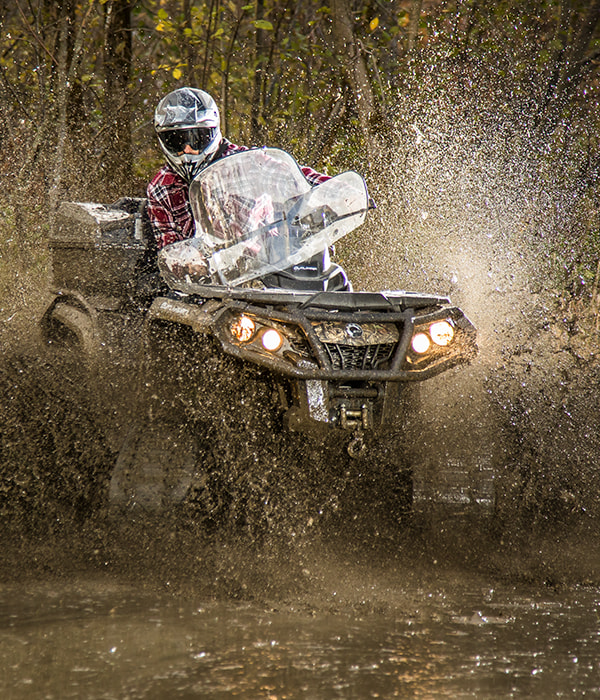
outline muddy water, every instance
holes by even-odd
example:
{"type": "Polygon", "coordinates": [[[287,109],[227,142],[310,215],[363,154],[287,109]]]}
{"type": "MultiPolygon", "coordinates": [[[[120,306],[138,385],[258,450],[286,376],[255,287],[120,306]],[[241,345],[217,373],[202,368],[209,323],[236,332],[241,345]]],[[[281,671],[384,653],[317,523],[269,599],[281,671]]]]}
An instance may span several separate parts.
{"type": "Polygon", "coordinates": [[[434,565],[417,572],[332,566],[321,561],[321,574],[307,571],[302,591],[261,598],[260,591],[248,592],[246,600],[195,592],[193,586],[172,592],[169,580],[148,582],[141,578],[80,573],[67,577],[29,577],[25,583],[6,582],[0,588],[0,697],[9,700],[48,698],[390,698],[504,698],[593,697],[600,696],[600,587],[571,587],[559,590],[541,586],[498,584],[489,577],[446,569],[437,574],[434,565]]]}

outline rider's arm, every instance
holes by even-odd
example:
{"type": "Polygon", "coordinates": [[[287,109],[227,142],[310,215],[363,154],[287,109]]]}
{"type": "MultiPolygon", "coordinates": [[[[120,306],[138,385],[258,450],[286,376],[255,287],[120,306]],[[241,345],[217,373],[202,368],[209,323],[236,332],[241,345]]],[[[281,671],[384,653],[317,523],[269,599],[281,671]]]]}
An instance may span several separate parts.
{"type": "Polygon", "coordinates": [[[194,234],[194,223],[189,201],[188,188],[187,183],[169,168],[164,166],[149,184],[147,189],[148,209],[148,214],[159,250],[170,243],[191,238],[194,234]]]}
{"type": "Polygon", "coordinates": [[[300,166],[302,172],[311,185],[314,186],[322,183],[332,178],[331,176],[318,172],[311,168],[307,166],[300,166]]]}

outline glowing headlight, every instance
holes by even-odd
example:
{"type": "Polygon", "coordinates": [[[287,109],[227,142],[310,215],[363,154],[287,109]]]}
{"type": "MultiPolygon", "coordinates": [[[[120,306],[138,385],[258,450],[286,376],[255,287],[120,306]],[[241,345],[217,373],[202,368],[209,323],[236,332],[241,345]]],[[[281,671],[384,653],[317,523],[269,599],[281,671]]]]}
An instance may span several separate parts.
{"type": "Polygon", "coordinates": [[[432,324],[429,329],[430,336],[434,343],[440,346],[446,346],[453,340],[454,334],[454,329],[448,321],[444,320],[432,324]]]}
{"type": "Polygon", "coordinates": [[[431,343],[429,337],[424,333],[420,332],[413,337],[411,345],[414,352],[418,354],[422,354],[426,353],[429,349],[431,343]]]}
{"type": "Polygon", "coordinates": [[[275,352],[280,349],[283,343],[283,338],[281,334],[275,329],[267,329],[262,335],[261,340],[263,347],[267,350],[271,352],[275,352]]]}
{"type": "Polygon", "coordinates": [[[256,328],[255,323],[250,317],[243,315],[234,320],[234,321],[231,325],[230,330],[235,339],[240,342],[248,342],[253,337],[256,328]]]}

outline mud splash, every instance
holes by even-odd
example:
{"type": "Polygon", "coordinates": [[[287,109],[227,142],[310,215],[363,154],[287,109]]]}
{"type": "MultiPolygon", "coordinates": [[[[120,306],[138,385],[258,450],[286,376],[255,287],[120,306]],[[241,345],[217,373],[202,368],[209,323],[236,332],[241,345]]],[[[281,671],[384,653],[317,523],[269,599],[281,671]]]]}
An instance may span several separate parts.
{"type": "MultiPolygon", "coordinates": [[[[3,400],[0,408],[3,430],[0,445],[0,509],[8,543],[15,537],[20,543],[14,555],[31,540],[33,548],[57,538],[56,549],[63,551],[70,537],[75,536],[73,556],[93,565],[106,538],[122,541],[123,551],[138,553],[137,540],[144,551],[145,532],[157,530],[151,541],[171,541],[181,529],[184,541],[227,542],[250,548],[292,547],[330,531],[360,542],[394,542],[406,511],[408,487],[397,472],[386,469],[386,447],[351,460],[343,442],[312,440],[303,435],[287,436],[278,425],[267,423],[260,399],[270,400],[273,388],[258,377],[247,376],[224,360],[219,367],[203,368],[218,375],[207,401],[216,401],[220,390],[230,397],[235,383],[240,391],[225,422],[220,423],[218,435],[180,407],[166,405],[159,408],[175,419],[194,425],[206,451],[199,453],[203,470],[211,465],[212,450],[219,449],[219,471],[207,472],[210,483],[193,484],[188,498],[181,504],[156,513],[139,508],[122,513],[109,504],[109,480],[119,455],[120,441],[132,424],[141,429],[141,440],[150,445],[152,431],[163,425],[152,402],[141,409],[131,388],[131,378],[116,382],[116,375],[91,372],[67,354],[57,354],[50,360],[41,355],[6,357],[0,372],[3,400]],[[78,543],[100,542],[86,546],[76,555],[78,543]]],[[[164,558],[155,551],[150,561],[164,558]]],[[[150,376],[142,372],[145,384],[150,376]]]]}
{"type": "MultiPolygon", "coordinates": [[[[600,431],[594,421],[600,407],[596,398],[598,337],[596,317],[583,321],[553,297],[555,274],[551,249],[566,214],[556,204],[567,200],[569,182],[561,175],[554,182],[548,161],[540,170],[539,152],[503,108],[501,91],[486,93],[457,82],[454,88],[434,76],[429,84],[424,80],[418,97],[409,89],[394,108],[395,127],[369,182],[378,207],[367,227],[339,246],[340,257],[358,288],[406,288],[447,294],[467,312],[479,330],[480,355],[470,369],[459,369],[423,384],[420,408],[405,427],[412,439],[413,466],[420,490],[422,514],[411,522],[390,522],[386,538],[372,522],[373,505],[384,503],[389,485],[367,477],[361,465],[334,479],[333,452],[322,457],[323,470],[305,471],[295,483],[278,479],[280,466],[271,458],[265,482],[256,474],[249,532],[264,514],[265,496],[272,485],[286,496],[286,508],[298,507],[301,527],[284,527],[286,543],[317,539],[339,530],[361,551],[409,552],[408,558],[424,556],[426,562],[439,560],[441,550],[464,566],[489,566],[495,571],[537,580],[571,580],[568,570],[573,564],[573,580],[596,580],[594,535],[599,517],[597,463],[600,453],[600,431]],[[319,530],[305,507],[324,472],[332,493],[346,492],[347,500],[334,528],[319,530]],[[437,503],[452,470],[466,478],[459,509],[484,499],[489,514],[459,518],[438,513],[437,503]],[[591,559],[571,547],[576,534],[589,542],[591,559]],[[486,490],[493,475],[494,491],[486,490]],[[561,551],[569,566],[561,566],[561,551]]],[[[44,531],[71,533],[101,512],[108,474],[115,459],[114,445],[96,430],[97,407],[75,375],[57,373],[41,359],[3,359],[0,368],[3,428],[1,445],[0,512],[20,530],[35,536],[44,531]]],[[[196,530],[193,540],[215,542],[225,533],[217,528],[205,533],[196,530]]],[[[136,551],[137,533],[123,542],[123,551],[136,551]]],[[[232,450],[230,483],[241,476],[232,450]]],[[[338,513],[337,497],[324,498],[330,512],[338,513]]],[[[224,392],[231,386],[229,374],[220,379],[224,392]]],[[[101,526],[98,535],[90,534],[90,541],[106,540],[101,526]]],[[[251,465],[254,455],[247,448],[244,465],[251,465]]],[[[313,469],[315,450],[306,462],[313,469]]]]}
{"type": "Polygon", "coordinates": [[[0,514],[4,523],[31,533],[48,533],[85,521],[103,505],[113,456],[99,431],[95,405],[89,401],[89,390],[72,366],[68,372],[61,372],[60,363],[49,364],[38,355],[3,357],[0,367],[1,424],[0,455],[0,514]]]}
{"type": "Polygon", "coordinates": [[[480,354],[472,366],[423,383],[421,411],[413,419],[416,470],[423,474],[423,498],[432,500],[445,488],[451,471],[462,478],[462,502],[489,499],[489,474],[493,475],[497,522],[512,530],[543,532],[547,528],[593,527],[598,515],[596,466],[600,458],[596,365],[599,348],[597,281],[584,270],[570,286],[565,284],[566,275],[595,262],[590,244],[595,217],[571,165],[582,155],[574,138],[567,147],[560,139],[543,144],[527,119],[512,109],[510,76],[498,76],[493,90],[491,76],[478,62],[465,64],[439,59],[435,71],[412,84],[409,76],[394,111],[394,119],[374,171],[372,193],[379,205],[367,227],[341,246],[343,259],[358,287],[416,288],[446,294],[466,312],[478,329],[480,354]]]}
{"type": "MultiPolygon", "coordinates": [[[[95,430],[94,404],[78,382],[70,382],[41,360],[12,359],[3,365],[2,494],[2,530],[0,538],[0,608],[6,620],[0,654],[8,673],[0,683],[8,698],[63,697],[127,697],[256,695],[350,697],[430,692],[437,697],[497,697],[499,690],[544,698],[560,689],[586,692],[595,686],[597,635],[595,621],[600,581],[600,534],[596,518],[541,517],[539,493],[535,498],[537,521],[522,507],[523,495],[515,492],[496,513],[427,502],[393,529],[377,535],[372,526],[373,500],[363,498],[364,480],[357,479],[352,504],[334,524],[332,519],[291,536],[255,539],[226,527],[209,529],[184,513],[152,521],[142,518],[112,521],[90,496],[102,493],[92,488],[106,483],[111,451],[95,430]]],[[[377,484],[371,484],[371,496],[377,500],[377,484]]]]}

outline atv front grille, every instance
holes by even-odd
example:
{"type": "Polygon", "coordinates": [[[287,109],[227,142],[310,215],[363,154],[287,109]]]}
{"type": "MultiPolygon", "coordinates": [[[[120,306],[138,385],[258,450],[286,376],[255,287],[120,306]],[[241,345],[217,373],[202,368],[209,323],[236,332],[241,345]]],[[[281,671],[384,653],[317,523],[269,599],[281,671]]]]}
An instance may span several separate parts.
{"type": "Polygon", "coordinates": [[[357,370],[382,369],[384,365],[390,361],[396,347],[396,343],[364,345],[359,346],[334,343],[324,343],[327,352],[333,368],[339,370],[357,370]]]}

